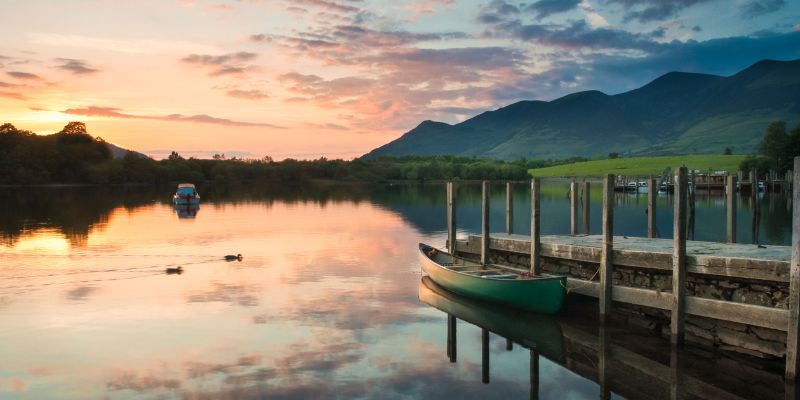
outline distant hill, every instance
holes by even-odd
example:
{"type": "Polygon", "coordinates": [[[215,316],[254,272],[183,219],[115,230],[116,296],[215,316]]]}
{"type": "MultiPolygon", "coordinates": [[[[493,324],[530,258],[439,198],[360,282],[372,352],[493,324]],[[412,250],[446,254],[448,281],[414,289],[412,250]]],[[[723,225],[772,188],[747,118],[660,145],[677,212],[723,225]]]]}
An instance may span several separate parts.
{"type": "Polygon", "coordinates": [[[133,153],[141,158],[149,158],[147,155],[120,147],[109,142],[106,142],[107,146],[111,152],[113,159],[123,158],[129,151],[133,153]]]}
{"type": "Polygon", "coordinates": [[[800,60],[786,61],[763,60],[730,77],[672,71],[637,89],[612,96],[598,91],[577,92],[552,101],[521,101],[494,111],[488,111],[455,125],[426,120],[399,138],[368,153],[364,157],[411,155],[440,155],[483,156],[501,159],[531,158],[536,159],[604,155],[613,152],[636,155],[703,154],[721,154],[727,146],[740,154],[754,152],[769,122],[782,119],[792,126],[800,120],[800,60]]]}

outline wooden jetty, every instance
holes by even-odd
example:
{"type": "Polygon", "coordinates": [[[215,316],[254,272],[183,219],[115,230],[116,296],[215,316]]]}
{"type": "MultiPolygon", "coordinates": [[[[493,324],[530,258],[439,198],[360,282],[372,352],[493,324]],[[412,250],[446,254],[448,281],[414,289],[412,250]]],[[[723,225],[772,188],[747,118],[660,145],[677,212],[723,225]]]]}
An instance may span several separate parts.
{"type": "MultiPolygon", "coordinates": [[[[759,173],[759,171],[751,171],[746,180],[742,171],[736,173],[735,189],[743,193],[751,193],[755,184],[759,191],[766,191],[775,192],[788,190],[792,180],[792,170],[781,176],[775,171],[769,171],[765,173],[759,173]]],[[[614,191],[619,192],[642,193],[651,191],[650,187],[657,187],[658,191],[672,193],[674,189],[674,182],[665,175],[658,179],[652,177],[626,176],[615,176],[614,191]],[[655,184],[649,181],[655,179],[655,184]]],[[[695,190],[707,192],[718,191],[722,192],[726,190],[728,178],[734,176],[725,171],[705,173],[696,170],[689,173],[690,177],[688,183],[690,190],[695,190]]]]}
{"type": "MultiPolygon", "coordinates": [[[[456,240],[454,210],[456,189],[448,183],[448,247],[463,257],[530,270],[534,273],[550,273],[567,275],[569,292],[598,298],[598,314],[601,324],[613,318],[635,325],[647,326],[668,338],[679,349],[685,341],[765,358],[785,358],[785,378],[792,383],[798,378],[798,349],[800,334],[800,188],[800,175],[792,176],[793,222],[792,246],[757,246],[735,243],[735,212],[727,215],[728,243],[687,241],[688,186],[689,172],[684,166],[674,171],[674,239],[620,237],[613,234],[613,200],[616,177],[610,174],[603,179],[602,235],[578,235],[573,227],[577,224],[577,185],[571,185],[571,235],[543,236],[540,231],[539,179],[531,180],[532,212],[530,236],[513,234],[509,228],[506,233],[490,233],[488,219],[488,183],[483,184],[482,234],[456,240]]],[[[728,207],[735,207],[733,187],[728,185],[728,207]]],[[[648,201],[649,217],[655,215],[655,202],[648,201]]],[[[794,160],[794,170],[800,170],[800,156],[794,160]]],[[[733,176],[725,179],[732,184],[733,176]]]]}

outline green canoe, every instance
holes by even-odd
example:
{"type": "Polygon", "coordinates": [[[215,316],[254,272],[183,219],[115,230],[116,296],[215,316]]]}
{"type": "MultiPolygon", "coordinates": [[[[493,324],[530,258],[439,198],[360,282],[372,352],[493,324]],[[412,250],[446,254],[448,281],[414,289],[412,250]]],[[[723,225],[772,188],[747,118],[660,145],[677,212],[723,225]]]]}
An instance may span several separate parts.
{"type": "Polygon", "coordinates": [[[534,350],[551,360],[560,363],[564,362],[565,349],[564,338],[561,327],[555,316],[540,314],[528,313],[508,308],[494,306],[489,303],[479,301],[447,291],[437,285],[428,277],[423,277],[420,282],[419,289],[419,299],[429,305],[459,319],[495,333],[529,349],[534,350]]]}
{"type": "Polygon", "coordinates": [[[516,270],[496,265],[484,265],[458,257],[424,244],[420,243],[419,247],[422,269],[436,284],[452,292],[477,299],[505,305],[524,310],[550,314],[556,313],[560,310],[565,294],[566,278],[554,276],[530,276],[516,270]]]}

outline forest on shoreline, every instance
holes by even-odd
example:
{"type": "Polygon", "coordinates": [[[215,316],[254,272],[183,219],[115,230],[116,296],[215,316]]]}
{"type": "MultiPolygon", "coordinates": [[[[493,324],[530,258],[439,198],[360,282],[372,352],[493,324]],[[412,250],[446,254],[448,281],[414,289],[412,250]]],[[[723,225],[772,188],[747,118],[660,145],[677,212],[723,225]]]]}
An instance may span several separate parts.
{"type": "Polygon", "coordinates": [[[0,184],[11,185],[73,184],[159,184],[182,181],[193,182],[239,183],[264,180],[286,183],[297,183],[312,180],[330,180],[372,182],[403,180],[416,181],[454,179],[520,180],[529,178],[528,169],[544,166],[550,161],[515,160],[510,162],[481,158],[445,156],[413,156],[347,160],[321,158],[313,160],[286,159],[277,162],[268,157],[257,159],[226,158],[218,155],[211,159],[185,158],[175,152],[163,160],[154,160],[133,151],[115,159],[105,140],[91,136],[82,122],[70,122],[60,131],[51,135],[42,135],[19,129],[8,123],[0,125],[0,184]]]}

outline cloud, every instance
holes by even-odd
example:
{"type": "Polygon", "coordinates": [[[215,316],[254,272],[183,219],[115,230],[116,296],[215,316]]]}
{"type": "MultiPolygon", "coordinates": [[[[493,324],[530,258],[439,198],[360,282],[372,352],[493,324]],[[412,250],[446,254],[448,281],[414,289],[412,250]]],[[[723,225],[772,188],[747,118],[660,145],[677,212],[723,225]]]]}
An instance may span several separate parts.
{"type": "Polygon", "coordinates": [[[97,287],[89,286],[81,286],[70,290],[66,293],[66,297],[71,300],[76,301],[81,301],[86,300],[87,297],[98,289],[97,287]]]}
{"type": "Polygon", "coordinates": [[[523,24],[518,21],[507,22],[495,26],[492,32],[494,36],[509,36],[528,41],[535,41],[543,45],[571,49],[608,49],[631,50],[654,51],[663,45],[653,40],[653,34],[641,33],[634,33],[618,29],[603,27],[593,28],[584,20],[577,20],[565,26],[560,26],[537,24],[523,24]]]}
{"type": "Polygon", "coordinates": [[[205,114],[190,115],[174,114],[163,116],[148,116],[123,113],[119,108],[109,107],[87,106],[89,107],[67,109],[61,112],[66,114],[93,117],[100,117],[130,119],[145,119],[184,122],[191,122],[213,124],[229,126],[252,127],[264,127],[276,129],[286,129],[283,127],[266,123],[260,123],[239,121],[215,117],[205,114]]]}
{"type": "Polygon", "coordinates": [[[565,12],[576,9],[582,0],[540,0],[530,4],[523,9],[532,12],[536,14],[536,18],[540,20],[548,16],[559,13],[565,12]]]}
{"type": "Polygon", "coordinates": [[[249,100],[259,100],[264,99],[269,97],[268,92],[263,90],[250,90],[236,89],[226,90],[226,96],[237,98],[249,100]]]}
{"type": "Polygon", "coordinates": [[[769,13],[777,11],[785,6],[785,0],[751,0],[740,7],[742,18],[752,19],[769,13]]]}
{"type": "Polygon", "coordinates": [[[61,48],[70,47],[95,49],[107,52],[113,52],[131,54],[155,54],[206,53],[211,53],[219,51],[217,47],[185,41],[141,39],[116,39],[112,38],[44,33],[33,33],[29,35],[32,43],[61,48]]]}
{"type": "Polygon", "coordinates": [[[19,93],[14,92],[0,91],[0,97],[9,98],[19,100],[25,100],[29,99],[24,95],[19,93]]]}
{"type": "Polygon", "coordinates": [[[254,53],[246,52],[238,52],[220,55],[198,54],[191,54],[181,59],[182,62],[203,67],[211,67],[211,72],[207,75],[212,76],[235,75],[244,73],[253,67],[246,64],[246,63],[255,59],[258,55],[254,53]]]}
{"type": "Polygon", "coordinates": [[[323,0],[294,0],[290,3],[295,4],[299,4],[311,7],[326,9],[331,11],[349,13],[353,13],[358,12],[361,10],[356,7],[336,2],[323,0]]]}
{"type": "Polygon", "coordinates": [[[332,123],[316,124],[312,123],[306,123],[305,126],[306,126],[313,129],[328,130],[348,130],[348,128],[342,125],[340,125],[332,123]]]}
{"type": "Polygon", "coordinates": [[[99,70],[95,68],[89,67],[87,63],[83,60],[72,59],[66,58],[56,58],[55,61],[61,63],[55,67],[57,68],[68,71],[75,75],[81,75],[92,74],[98,72],[99,70]]]}
{"type": "Polygon", "coordinates": [[[38,75],[32,73],[17,71],[7,71],[6,74],[15,78],[23,80],[37,80],[35,81],[43,80],[43,78],[38,75]]]}
{"type": "Polygon", "coordinates": [[[654,21],[660,21],[675,16],[684,9],[700,3],[712,1],[715,0],[605,0],[605,4],[618,4],[623,6],[626,12],[623,19],[624,22],[635,20],[644,23],[654,21]]]}

